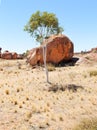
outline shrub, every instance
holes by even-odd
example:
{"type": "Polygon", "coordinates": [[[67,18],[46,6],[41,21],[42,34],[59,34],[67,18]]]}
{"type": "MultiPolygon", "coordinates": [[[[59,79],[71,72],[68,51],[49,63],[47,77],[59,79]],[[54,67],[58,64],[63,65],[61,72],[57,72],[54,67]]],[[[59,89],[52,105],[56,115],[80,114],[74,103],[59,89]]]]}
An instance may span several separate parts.
{"type": "Polygon", "coordinates": [[[50,64],[47,64],[48,71],[54,71],[55,70],[55,66],[53,64],[49,63],[50,64]]]}
{"type": "Polygon", "coordinates": [[[9,90],[7,90],[5,91],[6,95],[9,95],[9,90]]]}
{"type": "Polygon", "coordinates": [[[90,76],[90,77],[95,76],[97,76],[97,70],[93,70],[89,72],[90,76]]]}

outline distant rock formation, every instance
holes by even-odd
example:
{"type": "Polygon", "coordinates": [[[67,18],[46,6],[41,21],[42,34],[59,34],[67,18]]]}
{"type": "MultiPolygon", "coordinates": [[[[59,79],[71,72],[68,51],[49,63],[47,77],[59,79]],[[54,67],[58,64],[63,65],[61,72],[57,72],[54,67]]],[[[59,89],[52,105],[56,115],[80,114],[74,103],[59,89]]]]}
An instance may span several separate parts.
{"type": "Polygon", "coordinates": [[[2,53],[1,56],[2,59],[12,59],[12,53],[8,51],[6,51],[2,53]]]}
{"type": "Polygon", "coordinates": [[[81,64],[88,65],[92,65],[97,63],[97,46],[96,48],[92,48],[92,49],[84,53],[75,53],[75,55],[78,59],[79,57],[79,60],[77,60],[76,65],[83,65],[81,64]]]}
{"type": "Polygon", "coordinates": [[[6,51],[0,54],[0,58],[8,60],[13,59],[23,59],[23,56],[19,54],[15,53],[17,52],[12,52],[6,51]]]}
{"type": "Polygon", "coordinates": [[[37,48],[33,48],[33,49],[29,51],[29,54],[27,58],[27,63],[28,61],[31,65],[42,64],[44,63],[43,58],[43,47],[45,44],[46,48],[46,62],[48,63],[52,63],[57,64],[62,61],[64,60],[66,61],[70,60],[73,56],[74,52],[74,47],[72,41],[66,36],[61,34],[59,35],[54,35],[49,38],[43,42],[43,45],[37,48]]]}
{"type": "Polygon", "coordinates": [[[97,46],[96,48],[92,48],[91,51],[92,52],[97,53],[97,46]]]}

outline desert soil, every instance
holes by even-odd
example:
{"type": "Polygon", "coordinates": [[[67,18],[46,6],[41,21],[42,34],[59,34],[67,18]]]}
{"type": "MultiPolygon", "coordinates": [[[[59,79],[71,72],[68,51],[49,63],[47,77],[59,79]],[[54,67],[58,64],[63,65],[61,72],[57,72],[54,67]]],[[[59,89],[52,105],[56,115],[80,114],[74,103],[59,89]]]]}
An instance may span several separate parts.
{"type": "Polygon", "coordinates": [[[33,69],[32,68],[32,67],[26,64],[25,60],[1,60],[0,58],[0,130],[72,130],[75,125],[79,123],[82,119],[93,118],[97,118],[97,75],[90,75],[91,72],[97,72],[97,64],[84,64],[72,66],[62,67],[56,67],[55,70],[49,72],[49,80],[51,84],[46,83],[46,77],[45,72],[43,67],[37,67],[33,69]],[[48,91],[49,87],[53,87],[53,85],[57,85],[58,87],[67,85],[69,84],[73,84],[77,86],[81,86],[83,88],[79,88],[75,91],[67,89],[64,91],[60,90],[54,91],[48,91]]]}

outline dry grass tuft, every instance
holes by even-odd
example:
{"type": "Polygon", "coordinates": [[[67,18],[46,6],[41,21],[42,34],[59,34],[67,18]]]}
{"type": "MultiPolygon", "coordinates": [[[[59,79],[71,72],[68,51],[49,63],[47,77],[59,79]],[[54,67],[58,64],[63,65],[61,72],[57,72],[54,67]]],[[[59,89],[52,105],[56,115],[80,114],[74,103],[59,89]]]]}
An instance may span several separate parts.
{"type": "Polygon", "coordinates": [[[90,77],[95,76],[97,76],[97,70],[93,70],[89,72],[90,77]]]}
{"type": "Polygon", "coordinates": [[[56,69],[54,65],[50,63],[48,64],[47,65],[48,71],[55,71],[56,69]]]}
{"type": "Polygon", "coordinates": [[[6,95],[9,95],[9,90],[7,90],[5,91],[6,95]]]}
{"type": "Polygon", "coordinates": [[[84,126],[88,124],[88,127],[92,129],[90,130],[96,130],[91,128],[91,127],[92,126],[96,126],[97,122],[93,123],[97,120],[86,120],[92,117],[97,117],[97,75],[96,77],[97,71],[97,64],[94,65],[96,66],[86,66],[82,65],[64,67],[55,66],[57,67],[51,65],[49,71],[49,79],[50,83],[49,84],[45,82],[45,72],[44,72],[42,67],[38,67],[33,69],[25,64],[25,60],[19,60],[20,65],[21,63],[21,68],[19,69],[18,65],[17,60],[5,61],[7,60],[2,60],[0,63],[0,69],[1,67],[0,74],[0,130],[8,129],[13,130],[28,130],[32,129],[43,130],[73,130],[73,127],[82,119],[86,119],[85,121],[77,126],[74,128],[78,128],[79,125],[82,130],[87,127],[82,127],[84,123],[84,126]],[[92,125],[90,127],[89,125],[90,123],[92,125]]]}
{"type": "Polygon", "coordinates": [[[81,123],[76,126],[75,127],[73,130],[97,130],[97,119],[84,119],[81,123]]]}

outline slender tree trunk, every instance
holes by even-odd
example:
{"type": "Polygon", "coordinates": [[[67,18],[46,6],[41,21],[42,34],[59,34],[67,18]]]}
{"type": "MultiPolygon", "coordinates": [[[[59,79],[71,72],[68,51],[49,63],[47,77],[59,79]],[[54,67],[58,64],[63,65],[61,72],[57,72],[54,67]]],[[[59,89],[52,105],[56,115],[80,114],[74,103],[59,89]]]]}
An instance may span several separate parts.
{"type": "Polygon", "coordinates": [[[47,48],[45,44],[43,47],[43,56],[44,64],[46,75],[46,82],[49,83],[48,72],[47,66],[46,63],[46,58],[47,48]]]}

